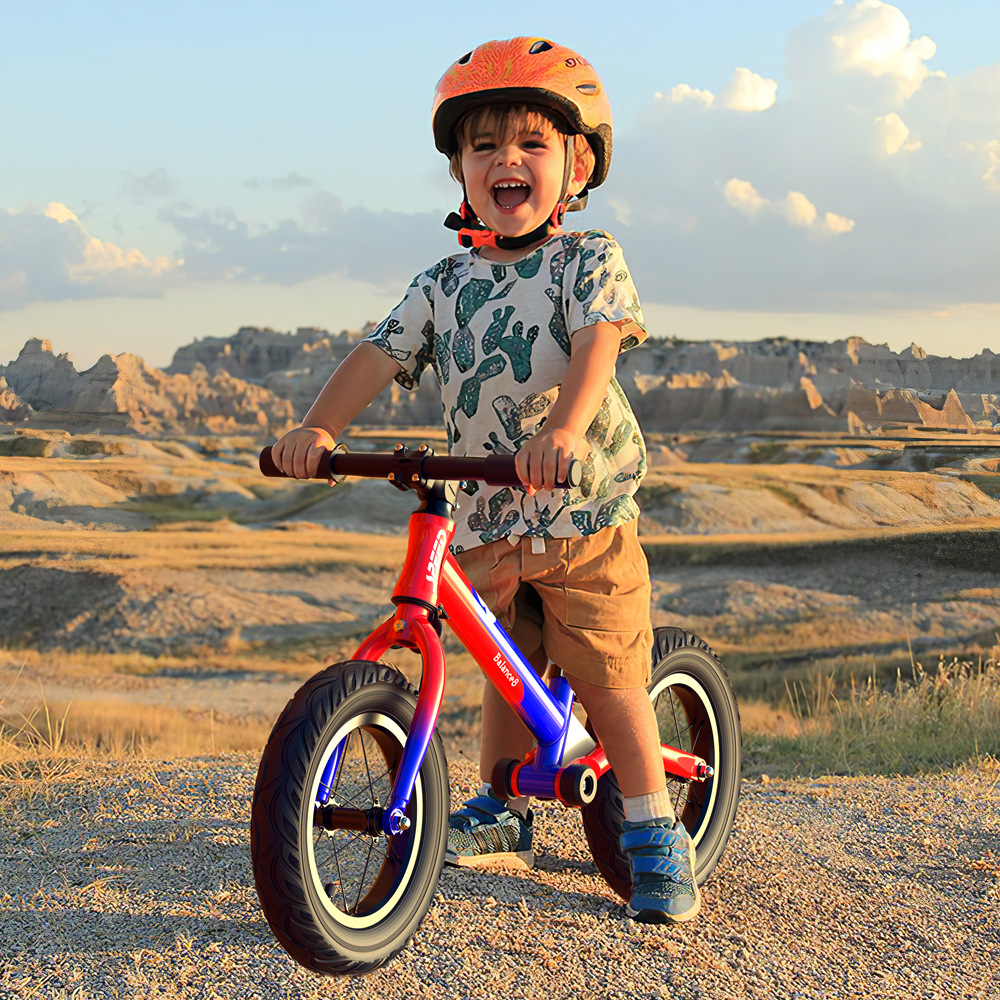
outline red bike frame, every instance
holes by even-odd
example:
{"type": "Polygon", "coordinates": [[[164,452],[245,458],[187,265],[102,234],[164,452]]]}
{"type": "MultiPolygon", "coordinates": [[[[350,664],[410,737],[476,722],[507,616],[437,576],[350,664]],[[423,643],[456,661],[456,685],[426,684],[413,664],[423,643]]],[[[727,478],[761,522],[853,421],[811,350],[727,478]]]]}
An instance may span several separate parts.
{"type": "MultiPolygon", "coordinates": [[[[451,518],[419,510],[411,515],[407,554],[393,594],[397,612],[374,631],[355,651],[354,659],[378,661],[394,645],[418,650],[424,664],[417,706],[382,824],[387,835],[406,827],[404,814],[439,714],[445,679],[445,657],[438,630],[440,619],[444,619],[536,739],[539,747],[508,774],[512,792],[559,799],[569,805],[581,806],[580,794],[570,789],[591,786],[590,798],[597,780],[609,767],[606,757],[572,714],[573,692],[566,678],[557,674],[547,688],[479,597],[448,549],[456,526],[451,518]]],[[[661,744],[665,770],[686,780],[703,780],[712,773],[704,759],[661,744]]]]}

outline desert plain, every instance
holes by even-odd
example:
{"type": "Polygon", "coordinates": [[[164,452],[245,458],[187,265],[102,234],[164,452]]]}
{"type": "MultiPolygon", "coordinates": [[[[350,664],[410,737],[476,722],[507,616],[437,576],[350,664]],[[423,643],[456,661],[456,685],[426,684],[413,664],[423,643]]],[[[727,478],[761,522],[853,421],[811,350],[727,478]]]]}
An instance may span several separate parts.
{"type": "MultiPolygon", "coordinates": [[[[157,734],[143,731],[143,706],[158,706],[192,714],[194,723],[253,728],[253,746],[297,683],[326,663],[344,659],[387,612],[414,498],[378,481],[349,480],[338,486],[263,478],[256,466],[261,441],[233,438],[155,440],[49,431],[0,439],[0,467],[0,633],[4,711],[25,710],[43,692],[50,711],[61,715],[70,699],[69,728],[116,701],[129,706],[137,740],[155,745],[157,734]]],[[[972,657],[995,644],[1000,607],[1000,444],[989,435],[917,434],[866,439],[832,434],[705,434],[650,436],[650,470],[640,490],[640,534],[653,577],[653,624],[688,628],[705,638],[723,658],[738,695],[747,700],[770,699],[791,683],[824,672],[845,680],[909,670],[915,657],[930,666],[942,657],[972,657]]],[[[479,671],[452,642],[446,706],[458,733],[475,726],[479,671]]],[[[443,446],[437,429],[357,430],[347,443],[354,450],[377,450],[399,441],[443,446]]]]}

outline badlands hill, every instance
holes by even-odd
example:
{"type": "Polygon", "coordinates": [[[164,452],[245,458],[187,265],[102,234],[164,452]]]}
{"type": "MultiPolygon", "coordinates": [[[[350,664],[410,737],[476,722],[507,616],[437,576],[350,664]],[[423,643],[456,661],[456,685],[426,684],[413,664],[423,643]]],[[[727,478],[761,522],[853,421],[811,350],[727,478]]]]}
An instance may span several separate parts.
{"type": "Polygon", "coordinates": [[[202,367],[183,375],[171,375],[147,365],[143,359],[131,353],[102,356],[94,366],[79,373],[67,354],[56,355],[49,340],[29,339],[16,359],[0,369],[0,419],[39,428],[62,428],[77,432],[101,431],[107,433],[135,432],[154,437],[182,433],[276,433],[288,426],[293,416],[291,404],[263,387],[218,370],[211,374],[202,367]]]}
{"type": "MultiPolygon", "coordinates": [[[[933,356],[914,345],[899,353],[856,337],[830,343],[777,339],[746,343],[652,339],[644,347],[621,356],[617,374],[645,428],[658,432],[759,430],[876,433],[908,427],[962,432],[991,431],[1000,420],[1000,355],[988,349],[967,360],[933,356]]],[[[369,330],[333,332],[304,327],[291,334],[246,326],[230,337],[201,339],[178,350],[170,366],[161,372],[133,354],[104,355],[92,368],[79,373],[66,353],[57,356],[48,340],[30,339],[15,360],[0,366],[0,420],[37,427],[61,427],[78,431],[136,432],[150,437],[182,433],[277,433],[305,411],[333,369],[369,330]]],[[[367,424],[436,425],[441,411],[432,377],[413,394],[394,385],[369,408],[367,424]]]]}

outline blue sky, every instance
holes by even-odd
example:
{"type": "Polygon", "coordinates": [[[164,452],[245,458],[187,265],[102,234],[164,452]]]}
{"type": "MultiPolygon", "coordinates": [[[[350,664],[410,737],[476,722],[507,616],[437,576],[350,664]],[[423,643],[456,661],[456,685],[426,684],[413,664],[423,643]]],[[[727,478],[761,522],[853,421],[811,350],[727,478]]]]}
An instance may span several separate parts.
{"type": "Polygon", "coordinates": [[[351,327],[381,316],[399,297],[410,276],[451,249],[453,236],[439,224],[458,193],[428,135],[433,84],[450,62],[481,40],[525,34],[549,36],[585,54],[602,75],[615,111],[615,155],[609,180],[574,223],[609,229],[624,245],[654,334],[742,340],[775,334],[813,340],[858,335],[899,348],[915,341],[934,354],[972,355],[985,346],[1000,351],[1000,71],[1000,4],[994,0],[862,2],[722,2],[538,3],[508,9],[442,0],[432,8],[410,3],[174,3],[168,6],[94,2],[86,5],[40,2],[5,13],[0,49],[0,364],[12,359],[28,336],[46,337],[84,368],[105,352],[134,351],[160,366],[194,336],[226,336],[242,325],[351,327]]]}

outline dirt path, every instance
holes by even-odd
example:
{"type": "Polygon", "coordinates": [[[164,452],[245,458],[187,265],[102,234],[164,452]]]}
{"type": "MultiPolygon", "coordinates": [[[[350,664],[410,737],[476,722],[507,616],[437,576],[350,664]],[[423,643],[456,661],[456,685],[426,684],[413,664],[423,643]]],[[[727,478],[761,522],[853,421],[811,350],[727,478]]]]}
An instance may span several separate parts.
{"type": "MultiPolygon", "coordinates": [[[[253,756],[122,764],[63,762],[46,771],[6,764],[0,811],[0,996],[16,998],[256,998],[399,997],[690,998],[986,998],[1000,989],[1000,764],[927,779],[843,778],[747,785],[729,851],[706,889],[703,915],[689,929],[675,930],[632,924],[593,868],[576,814],[543,805],[535,828],[539,865],[531,874],[444,873],[436,902],[407,950],[388,967],[362,981],[322,979],[297,968],[273,940],[256,901],[248,849],[248,806],[257,764],[253,756]]],[[[452,797],[466,796],[474,774],[467,760],[452,761],[452,797]]]]}

